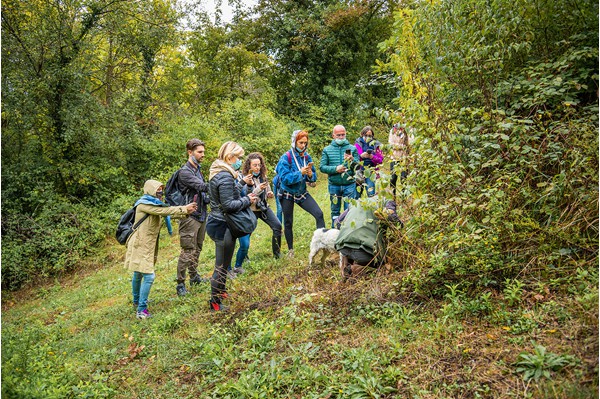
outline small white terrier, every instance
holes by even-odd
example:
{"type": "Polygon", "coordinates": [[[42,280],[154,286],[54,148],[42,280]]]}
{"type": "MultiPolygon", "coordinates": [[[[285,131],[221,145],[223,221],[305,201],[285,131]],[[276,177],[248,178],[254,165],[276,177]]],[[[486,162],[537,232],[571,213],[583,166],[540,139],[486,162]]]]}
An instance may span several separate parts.
{"type": "Polygon", "coordinates": [[[337,239],[340,232],[338,229],[329,229],[321,228],[314,231],[310,246],[309,262],[309,266],[312,266],[314,259],[319,252],[322,252],[321,259],[321,265],[324,265],[327,257],[331,254],[337,252],[335,248],[335,243],[337,239]]]}

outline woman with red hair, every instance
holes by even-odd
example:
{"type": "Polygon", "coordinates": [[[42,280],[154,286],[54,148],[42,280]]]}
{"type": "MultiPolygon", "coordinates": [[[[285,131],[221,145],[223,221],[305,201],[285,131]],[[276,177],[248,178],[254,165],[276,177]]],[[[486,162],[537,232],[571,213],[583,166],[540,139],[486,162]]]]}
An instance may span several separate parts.
{"type": "Polygon", "coordinates": [[[291,149],[282,155],[276,167],[276,172],[279,176],[280,180],[280,185],[277,191],[277,194],[280,201],[283,213],[284,227],[284,233],[288,248],[288,257],[294,257],[293,244],[293,216],[294,204],[298,205],[314,217],[316,222],[316,228],[325,228],[324,216],[322,211],[314,199],[307,191],[307,184],[313,186],[317,179],[316,170],[313,164],[313,160],[307,151],[308,143],[308,133],[305,131],[297,130],[293,132],[291,142],[291,149]]]}

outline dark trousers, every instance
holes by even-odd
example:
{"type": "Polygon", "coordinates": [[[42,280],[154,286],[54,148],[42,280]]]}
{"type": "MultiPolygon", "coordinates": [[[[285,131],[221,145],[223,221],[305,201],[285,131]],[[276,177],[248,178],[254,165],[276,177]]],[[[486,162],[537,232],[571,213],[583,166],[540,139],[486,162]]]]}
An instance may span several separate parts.
{"type": "MultiPolygon", "coordinates": [[[[288,248],[289,250],[293,249],[293,212],[295,201],[292,199],[288,199],[281,196],[280,201],[283,213],[284,225],[284,233],[287,243],[288,248]]],[[[304,210],[313,216],[316,222],[316,228],[325,228],[324,216],[322,211],[312,196],[307,193],[306,198],[297,204],[304,210]]]]}
{"type": "MultiPolygon", "coordinates": [[[[397,162],[391,162],[390,166],[391,174],[390,184],[393,190],[393,195],[396,196],[397,181],[398,177],[397,172],[396,174],[395,167],[397,162]]],[[[402,180],[406,179],[408,172],[405,170],[400,172],[401,181],[402,180]]]]}
{"type": "Polygon", "coordinates": [[[225,293],[226,291],[227,270],[231,265],[231,259],[232,261],[235,245],[235,240],[232,236],[230,230],[227,228],[222,240],[214,240],[215,244],[215,266],[211,281],[211,299],[213,302],[220,303],[221,294],[225,293]]]}
{"type": "Polygon", "coordinates": [[[272,232],[272,247],[273,255],[276,259],[280,257],[280,253],[282,230],[282,226],[280,222],[273,211],[268,207],[267,210],[263,212],[264,211],[253,212],[257,217],[263,221],[271,228],[272,232]]]}

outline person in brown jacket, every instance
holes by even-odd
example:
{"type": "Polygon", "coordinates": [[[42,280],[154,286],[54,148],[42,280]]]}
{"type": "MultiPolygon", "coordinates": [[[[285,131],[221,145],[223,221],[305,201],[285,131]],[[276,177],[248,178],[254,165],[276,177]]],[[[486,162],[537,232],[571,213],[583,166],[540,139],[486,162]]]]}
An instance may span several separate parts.
{"type": "MultiPolygon", "coordinates": [[[[187,205],[170,207],[162,202],[163,190],[163,184],[155,180],[147,180],[144,185],[144,194],[135,204],[136,209],[135,220],[139,220],[148,214],[148,216],[131,235],[126,242],[127,248],[124,267],[133,272],[132,285],[133,302],[136,307],[136,317],[140,319],[151,317],[147,307],[148,296],[155,278],[154,269],[158,253],[158,241],[161,224],[161,216],[167,216],[171,215],[182,216],[196,211],[198,205],[194,202],[187,205]]],[[[170,219],[166,220],[169,228],[170,219]]]]}

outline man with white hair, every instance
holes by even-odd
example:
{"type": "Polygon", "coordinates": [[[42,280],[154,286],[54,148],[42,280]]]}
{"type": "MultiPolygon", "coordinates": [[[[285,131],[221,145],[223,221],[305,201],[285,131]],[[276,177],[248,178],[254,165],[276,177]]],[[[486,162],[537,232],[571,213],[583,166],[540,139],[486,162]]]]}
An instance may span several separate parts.
{"type": "Polygon", "coordinates": [[[328,175],[328,188],[330,196],[332,228],[334,226],[333,222],[340,214],[342,202],[344,205],[344,210],[348,208],[348,199],[354,199],[356,196],[356,184],[354,178],[355,169],[359,167],[358,160],[358,153],[355,146],[349,143],[346,137],[346,128],[342,125],[337,125],[333,128],[331,144],[323,149],[320,167],[320,171],[328,175]]]}

